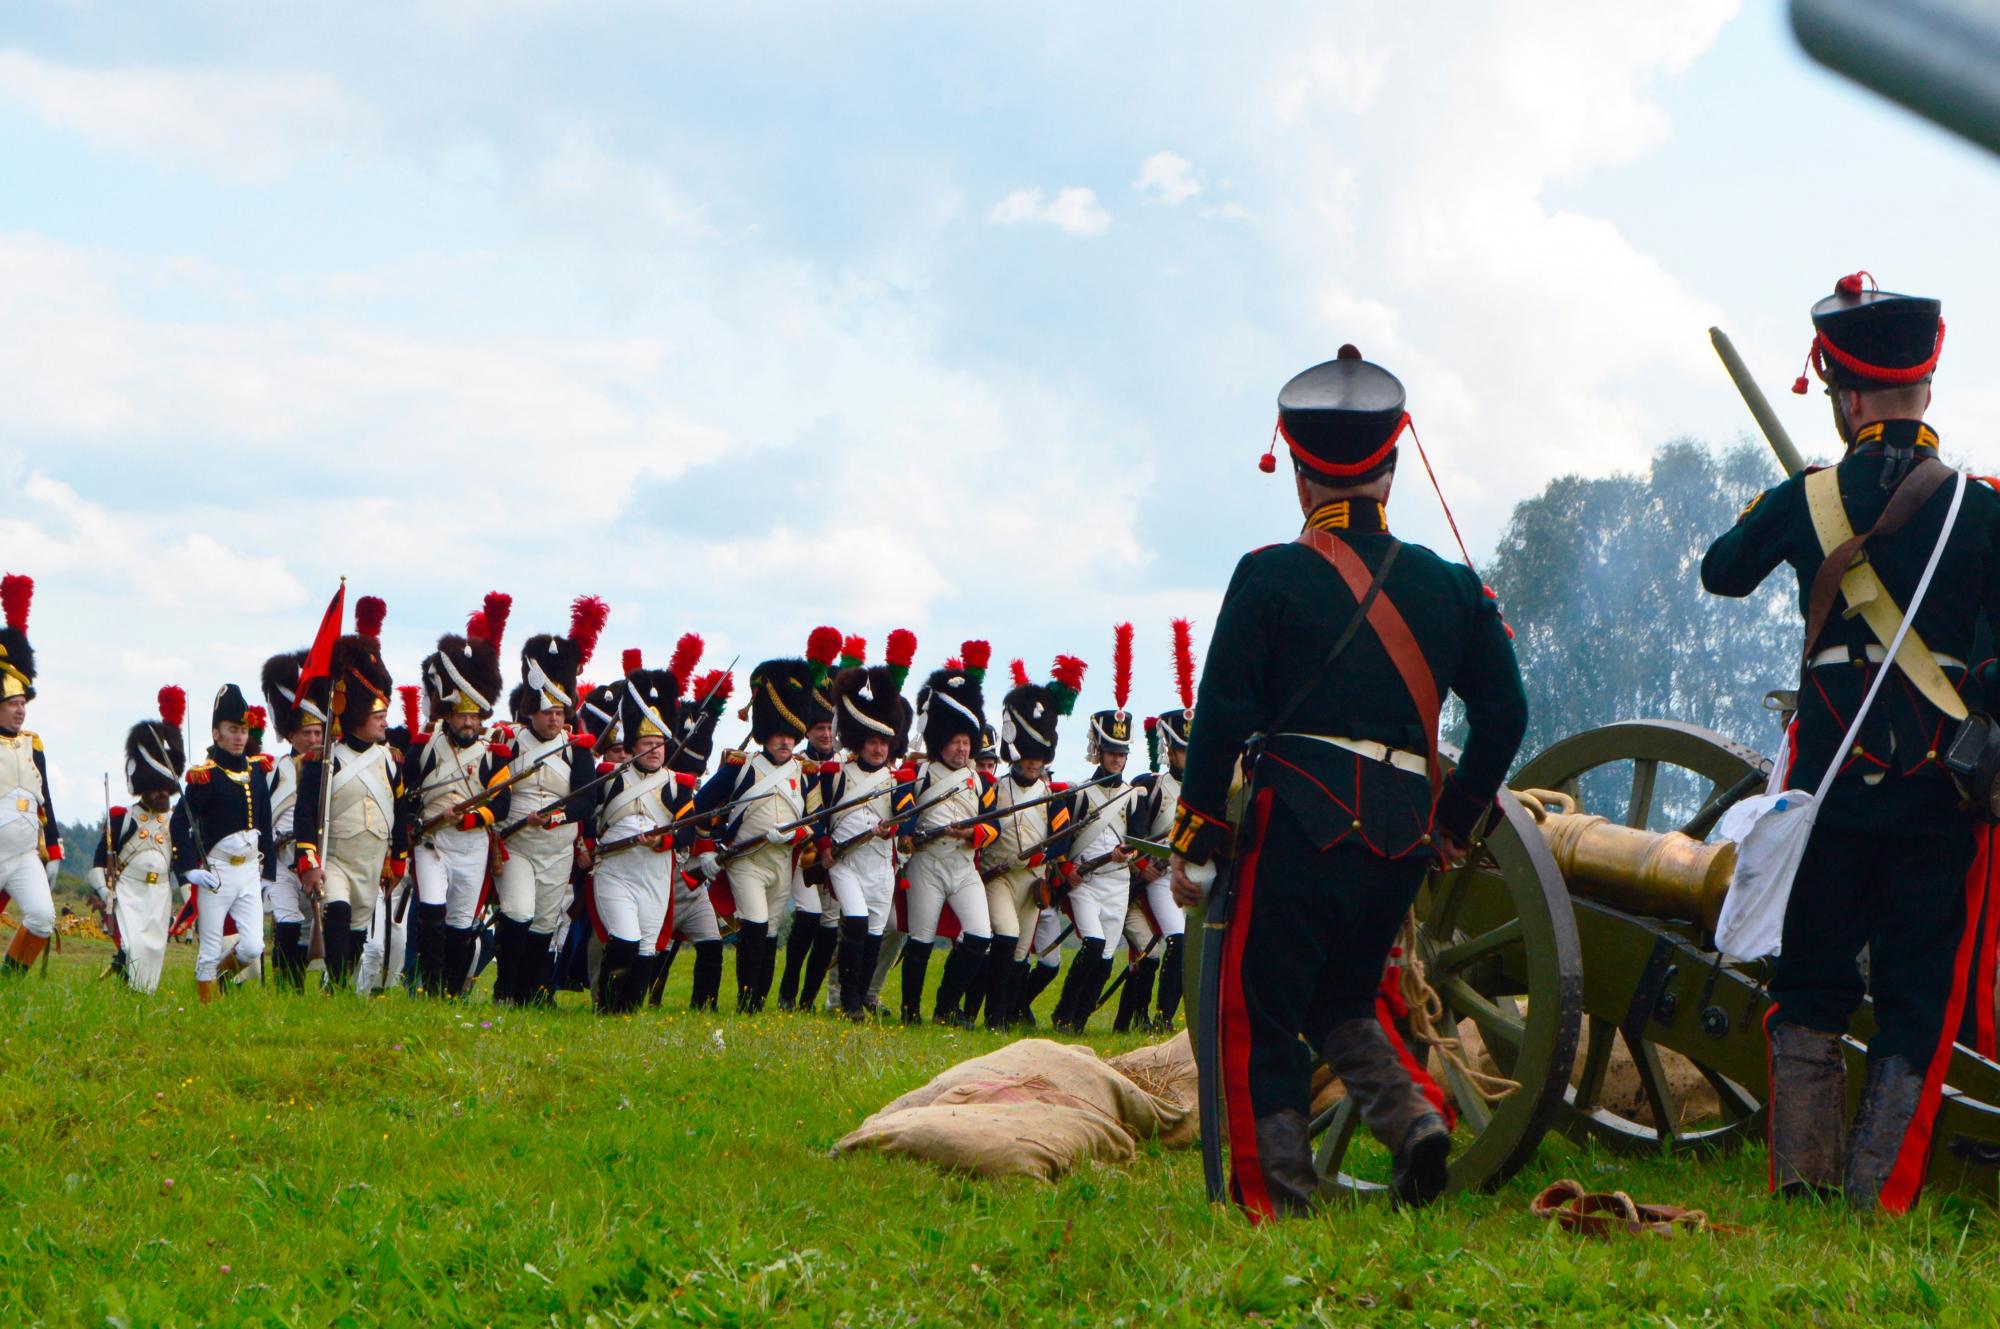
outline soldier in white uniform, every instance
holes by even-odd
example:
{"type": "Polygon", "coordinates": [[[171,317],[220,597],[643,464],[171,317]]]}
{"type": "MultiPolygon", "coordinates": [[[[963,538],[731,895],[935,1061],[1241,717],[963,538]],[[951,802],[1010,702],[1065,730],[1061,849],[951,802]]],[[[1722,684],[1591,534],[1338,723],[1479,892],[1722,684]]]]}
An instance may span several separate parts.
{"type": "Polygon", "coordinates": [[[1128,864],[1133,852],[1125,845],[1130,814],[1137,801],[1135,788],[1121,778],[1129,756],[1134,718],[1129,710],[1131,627],[1127,623],[1117,627],[1114,657],[1114,708],[1091,715],[1086,759],[1096,764],[1091,778],[1112,777],[1104,783],[1078,788],[1070,803],[1071,827],[1063,852],[1069,909],[1082,945],[1071,965],[1052,1023],[1058,1031],[1080,1034],[1112,969],[1112,955],[1122,936],[1132,886],[1128,864]]]}
{"type": "Polygon", "coordinates": [[[157,990],[173,915],[171,805],[186,765],[181,725],[185,715],[185,693],[171,685],[158,692],[159,719],[139,722],[126,736],[125,780],[136,801],[131,807],[111,807],[104,836],[100,837],[89,881],[106,911],[114,917],[123,975],[132,990],[149,994],[157,990]]]}
{"type": "MultiPolygon", "coordinates": [[[[707,880],[677,864],[673,879],[673,944],[662,957],[650,989],[652,1005],[660,1004],[675,947],[684,942],[694,947],[690,1010],[717,1010],[723,970],[723,939],[707,880]]],[[[669,764],[677,774],[698,787],[714,749],[714,735],[734,686],[730,673],[716,669],[694,679],[680,717],[682,747],[669,764]]],[[[677,847],[695,855],[713,852],[713,844],[700,838],[692,825],[677,831],[677,847]]]]}
{"type": "Polygon", "coordinates": [[[472,964],[477,930],[475,920],[487,885],[494,824],[509,813],[511,791],[490,793],[503,780],[513,753],[504,727],[489,735],[486,729],[504,686],[490,616],[483,625],[487,635],[445,634],[421,667],[433,732],[414,738],[405,762],[405,815],[410,823],[411,869],[416,891],[415,932],[420,987],[429,995],[460,996],[472,964]]]}
{"type": "Polygon", "coordinates": [[[324,944],[328,984],[339,991],[352,981],[354,962],[364,944],[384,879],[400,882],[407,870],[408,842],[406,819],[401,815],[402,771],[399,756],[386,742],[392,678],[381,660],[379,634],[386,608],[378,598],[364,596],[356,605],[356,634],[342,637],[333,647],[328,712],[334,729],[320,755],[301,757],[298,793],[294,805],[298,874],[306,891],[322,900],[324,944]],[[331,818],[322,827],[321,792],[331,768],[331,818]]]}
{"type": "Polygon", "coordinates": [[[594,737],[587,732],[572,733],[580,672],[589,659],[608,612],[602,600],[582,596],[573,603],[569,635],[537,634],[526,641],[521,654],[523,728],[516,733],[515,755],[504,773],[506,779],[530,772],[509,790],[510,815],[521,828],[505,840],[495,875],[497,901],[495,1002],[519,1005],[534,1000],[551,962],[556,932],[571,903],[573,877],[579,858],[597,838],[597,789],[571,796],[595,779],[594,737]]]}
{"type": "MultiPolygon", "coordinates": [[[[1143,899],[1145,915],[1164,941],[1161,954],[1145,958],[1126,984],[1134,993],[1129,999],[1122,996],[1116,1029],[1137,1022],[1160,1033],[1171,1033],[1182,1001],[1184,972],[1185,913],[1172,897],[1165,862],[1141,855],[1132,861],[1134,907],[1143,899]],[[1147,1003],[1158,971],[1158,1008],[1154,1018],[1146,1019],[1147,1003]]],[[[1135,779],[1141,799],[1131,818],[1130,829],[1136,837],[1167,843],[1178,805],[1192,715],[1192,685],[1190,681],[1183,706],[1147,721],[1149,744],[1157,741],[1165,758],[1165,769],[1135,779]]]]}
{"type": "MultiPolygon", "coordinates": [[[[777,989],[780,1010],[812,1009],[837,948],[840,911],[826,867],[814,854],[795,855],[792,891],[792,914],[782,975],[777,989]]],[[[858,636],[845,636],[833,627],[819,627],[809,635],[807,659],[812,668],[807,731],[801,762],[808,775],[806,812],[810,814],[829,805],[820,801],[821,774],[840,769],[839,735],[830,683],[837,672],[861,668],[865,663],[866,641],[858,636]]]]}
{"type": "Polygon", "coordinates": [[[840,1009],[849,1019],[861,1020],[872,957],[892,912],[895,887],[895,826],[887,822],[895,796],[895,763],[905,754],[914,711],[901,694],[897,670],[886,666],[846,669],[832,682],[832,704],[840,742],[850,755],[847,763],[822,767],[818,778],[819,806],[833,811],[817,826],[816,855],[825,869],[839,915],[836,972],[840,1009]]]}
{"type": "Polygon", "coordinates": [[[272,724],[290,748],[274,758],[271,792],[275,852],[265,864],[266,903],[274,924],[273,954],[279,984],[294,991],[303,991],[315,901],[308,898],[298,878],[295,860],[295,816],[301,758],[320,750],[324,741],[328,680],[320,677],[302,690],[298,680],[308,653],[303,650],[274,655],[263,665],[261,684],[272,724]]]}
{"type": "Polygon", "coordinates": [[[170,820],[175,867],[196,902],[199,938],[195,972],[200,1001],[211,1002],[221,982],[259,962],[263,949],[263,860],[274,852],[268,781],[273,759],[264,755],[250,755],[252,709],[238,686],[229,683],[218,692],[212,710],[212,742],[205,760],[187,770],[185,791],[170,820]],[[234,927],[235,942],[228,942],[229,928],[234,927]]]}
{"type": "Polygon", "coordinates": [[[966,642],[962,657],[933,673],[917,696],[927,756],[913,783],[898,788],[897,811],[916,810],[902,826],[909,886],[906,913],[908,942],[903,955],[902,1018],[906,1024],[920,1023],[923,985],[943,908],[949,904],[962,930],[947,962],[934,1003],[934,1021],[950,1025],[964,1024],[963,996],[983,965],[992,940],[985,886],[977,870],[976,855],[997,833],[990,823],[955,827],[991,808],[992,792],[971,762],[974,745],[984,724],[982,682],[990,650],[984,642],[966,642]]]}
{"type": "MultiPolygon", "coordinates": [[[[773,923],[790,894],[796,846],[810,839],[809,827],[784,832],[777,829],[804,817],[806,775],[793,749],[805,733],[812,667],[803,659],[777,659],[760,663],[749,677],[751,736],[761,749],[753,753],[726,751],[717,773],[698,791],[695,810],[708,814],[745,799],[708,838],[739,853],[725,868],[739,926],[736,964],[739,1013],[760,1011],[774,979],[773,923]]],[[[703,870],[713,874],[713,859],[703,870]]]]}
{"type": "Polygon", "coordinates": [[[35,697],[36,660],[25,631],[34,589],[31,578],[11,573],[0,580],[0,604],[4,605],[4,627],[0,627],[0,910],[11,900],[21,920],[0,967],[0,974],[24,972],[40,957],[55,926],[56,916],[51,889],[62,853],[58,825],[52,813],[43,748],[38,736],[24,728],[28,703],[35,697]]]}
{"type": "Polygon", "coordinates": [[[601,1014],[635,1010],[648,988],[661,938],[669,929],[675,861],[674,832],[666,830],[692,802],[666,763],[670,737],[677,734],[680,683],[669,671],[640,669],[628,676],[621,701],[621,734],[634,759],[629,767],[606,783],[599,817],[603,850],[594,867],[594,907],[607,939],[594,986],[596,1008],[601,1014]]]}

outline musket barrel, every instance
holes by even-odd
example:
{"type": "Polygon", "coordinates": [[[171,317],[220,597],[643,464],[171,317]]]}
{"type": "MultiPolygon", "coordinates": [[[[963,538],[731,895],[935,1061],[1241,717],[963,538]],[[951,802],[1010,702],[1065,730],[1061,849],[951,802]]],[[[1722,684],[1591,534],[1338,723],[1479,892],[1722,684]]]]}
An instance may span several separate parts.
{"type": "Polygon", "coordinates": [[[1776,455],[1786,476],[1796,476],[1804,471],[1805,463],[1759,385],[1751,374],[1727,334],[1718,327],[1711,327],[1710,333],[1713,346],[1776,455]]]}

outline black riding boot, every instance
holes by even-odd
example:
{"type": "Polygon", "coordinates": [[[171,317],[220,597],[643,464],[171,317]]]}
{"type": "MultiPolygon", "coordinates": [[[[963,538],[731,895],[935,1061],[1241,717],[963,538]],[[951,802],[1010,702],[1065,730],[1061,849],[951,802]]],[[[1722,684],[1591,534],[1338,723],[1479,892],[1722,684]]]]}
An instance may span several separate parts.
{"type": "Polygon", "coordinates": [[[696,942],[690,1008],[695,1011],[713,1011],[717,1009],[723,970],[723,943],[719,940],[696,942]]]}
{"type": "Polygon", "coordinates": [[[278,985],[296,992],[303,989],[308,944],[305,935],[305,923],[275,923],[273,949],[278,985]]]}
{"type": "Polygon", "coordinates": [[[1391,1189],[1398,1203],[1425,1206],[1441,1194],[1448,1180],[1450,1135],[1442,1117],[1419,1090],[1379,1022],[1371,1017],[1336,1020],[1323,1043],[1322,1059],[1340,1080],[1367,1127],[1394,1156],[1391,1189]]]}
{"type": "Polygon", "coordinates": [[[1154,978],[1159,962],[1156,957],[1147,956],[1132,967],[1123,983],[1118,1008],[1114,1017],[1113,1032],[1128,1033],[1136,1017],[1142,1019],[1151,999],[1154,978]]]}
{"type": "Polygon", "coordinates": [[[492,996],[494,1004],[519,1005],[525,996],[522,973],[528,924],[501,913],[495,918],[495,977],[492,996]]]}
{"type": "Polygon", "coordinates": [[[524,1004],[553,1005],[554,992],[551,980],[555,957],[553,953],[554,934],[528,931],[523,944],[523,980],[518,999],[524,1004]]]}
{"type": "Polygon", "coordinates": [[[444,921],[447,906],[440,904],[424,904],[419,902],[413,905],[414,917],[411,925],[417,962],[419,987],[422,992],[433,997],[442,996],[445,990],[446,951],[448,947],[447,931],[444,921]]]}
{"type": "Polygon", "coordinates": [[[1155,1029],[1161,1033],[1173,1033],[1183,997],[1185,973],[1185,938],[1181,935],[1167,937],[1159,975],[1158,998],[1158,1016],[1155,1022],[1155,1029]]]}
{"type": "Polygon", "coordinates": [[[326,976],[329,987],[340,988],[350,978],[354,954],[351,927],[351,905],[346,902],[334,902],[324,906],[322,922],[323,956],[326,968],[326,976]]]}
{"type": "Polygon", "coordinates": [[[985,1025],[990,1030],[1003,1030],[1011,1019],[1012,1001],[1012,978],[1014,967],[1014,952],[1018,943],[1018,937],[996,935],[991,942],[978,986],[984,989],[985,1025]]]}
{"type": "Polygon", "coordinates": [[[796,1009],[801,974],[821,920],[821,913],[795,910],[792,916],[791,927],[786,942],[783,974],[778,986],[778,1009],[786,1011],[796,1009]]]}
{"type": "Polygon", "coordinates": [[[1869,1063],[1854,1123],[1846,1162],[1844,1190],[1850,1207],[1863,1214],[1873,1213],[1879,1207],[1880,1195],[1891,1174],[1921,1100],[1925,1075],[1899,1054],[1869,1063]]]}
{"type": "Polygon", "coordinates": [[[1843,1157],[1846,1150],[1847,1073],[1840,1035],[1780,1021],[1767,1031],[1771,1077],[1769,1104],[1769,1137],[1772,1185],[1776,1193],[1787,1198],[1831,1198],[1842,1186],[1843,1157]]]}
{"type": "Polygon", "coordinates": [[[736,943],[737,1013],[742,1014],[752,1013],[759,1008],[758,993],[765,946],[768,939],[768,923],[740,922],[736,943]]]}
{"type": "Polygon", "coordinates": [[[939,1023],[963,1027],[970,1022],[962,1006],[966,990],[983,969],[986,956],[991,945],[991,937],[971,937],[962,935],[953,948],[944,968],[934,1007],[934,1020],[939,1023]]]}
{"type": "Polygon", "coordinates": [[[666,985],[681,942],[677,939],[670,943],[667,949],[656,956],[647,990],[646,1004],[653,1009],[662,1005],[666,985]]]}
{"type": "Polygon", "coordinates": [[[836,971],[840,989],[841,1011],[851,1019],[861,1019],[868,977],[864,964],[869,951],[866,916],[843,917],[840,924],[837,950],[836,971]]]}
{"type": "Polygon", "coordinates": [[[629,992],[628,976],[639,964],[637,939],[613,938],[606,940],[600,961],[594,993],[595,1009],[601,1014],[615,1014],[627,1009],[623,1004],[629,992]]]}
{"type": "Polygon", "coordinates": [[[816,1007],[825,978],[833,960],[840,936],[840,927],[823,924],[814,929],[798,998],[798,1008],[809,1012],[816,1007]]]}
{"type": "Polygon", "coordinates": [[[919,943],[913,938],[906,943],[902,956],[902,993],[901,1016],[905,1024],[921,1024],[921,1001],[925,980],[925,972],[930,961],[934,943],[919,943]]]}
{"type": "Polygon", "coordinates": [[[1086,938],[1083,946],[1072,961],[1052,1022],[1052,1028],[1059,1032],[1074,1034],[1081,1032],[1093,1010],[1104,980],[1099,968],[1102,957],[1103,941],[1086,938]]]}
{"type": "Polygon", "coordinates": [[[1060,965],[1044,965],[1031,958],[1023,963],[1026,967],[1020,977],[1020,994],[1017,998],[1015,1012],[1017,1022],[1029,1028],[1035,1028],[1037,1023],[1032,1004],[1054,981],[1061,971],[1060,965]]]}
{"type": "Polygon", "coordinates": [[[474,960],[478,933],[473,927],[457,928],[446,926],[444,930],[445,939],[443,975],[445,996],[450,1000],[462,996],[474,960]]]}

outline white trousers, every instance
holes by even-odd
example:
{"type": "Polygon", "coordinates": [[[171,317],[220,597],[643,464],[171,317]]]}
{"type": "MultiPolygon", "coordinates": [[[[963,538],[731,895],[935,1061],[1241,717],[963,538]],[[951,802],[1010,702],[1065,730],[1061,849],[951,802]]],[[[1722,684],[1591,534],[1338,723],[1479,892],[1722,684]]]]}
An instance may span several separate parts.
{"type": "Polygon", "coordinates": [[[398,982],[404,968],[412,910],[403,904],[413,887],[407,873],[383,898],[369,924],[356,970],[355,986],[358,992],[364,993],[387,990],[398,982]],[[403,916],[400,922],[395,919],[399,910],[403,916]]]}
{"type": "Polygon", "coordinates": [[[908,935],[912,943],[928,945],[935,941],[938,921],[944,904],[950,904],[967,938],[991,938],[985,883],[980,880],[970,849],[956,843],[924,849],[910,860],[907,874],[910,884],[907,906],[908,935]]]}
{"type": "Polygon", "coordinates": [[[1062,963],[1062,950],[1056,945],[1057,939],[1068,925],[1062,910],[1055,908],[1048,908],[1041,911],[1027,954],[1022,954],[1017,947],[1017,958],[1027,959],[1030,954],[1040,956],[1037,962],[1042,965],[1059,968],[1062,963]]]}
{"type": "Polygon", "coordinates": [[[381,890],[381,876],[387,861],[390,843],[386,836],[357,834],[334,837],[332,847],[323,860],[324,873],[323,904],[348,903],[351,911],[349,925],[351,930],[366,930],[370,925],[381,890]]]}
{"type": "Polygon", "coordinates": [[[856,850],[836,861],[828,871],[840,915],[847,918],[866,916],[870,935],[881,935],[892,915],[895,889],[895,873],[893,861],[888,855],[862,854],[856,850]]]}
{"type": "Polygon", "coordinates": [[[674,935],[691,943],[719,941],[721,936],[718,919],[705,885],[699,888],[689,888],[683,875],[677,871],[673,875],[673,907],[674,935]]]}
{"type": "Polygon", "coordinates": [[[1069,891],[1070,909],[1078,934],[1087,943],[1098,943],[1107,957],[1113,953],[1123,931],[1130,890],[1129,871],[1124,865],[1109,865],[1079,880],[1069,891]]]}
{"type": "Polygon", "coordinates": [[[780,913],[793,884],[792,851],[790,844],[765,844],[729,864],[727,872],[738,919],[752,923],[769,923],[780,913]]]}
{"type": "Polygon", "coordinates": [[[54,931],[56,915],[46,867],[31,844],[30,850],[0,860],[0,890],[10,893],[12,906],[25,929],[33,935],[46,938],[54,931]]]}
{"type": "Polygon", "coordinates": [[[499,911],[510,919],[528,923],[531,931],[551,935],[565,916],[572,899],[571,879],[577,830],[572,822],[549,831],[530,826],[504,842],[507,856],[495,871],[495,888],[499,911]]]}
{"type": "Polygon", "coordinates": [[[453,928],[471,927],[484,886],[489,847],[488,834],[484,829],[468,831],[448,827],[436,832],[413,850],[411,860],[420,902],[429,905],[443,904],[446,909],[445,924],[453,928]]]}
{"type": "Polygon", "coordinates": [[[638,941],[641,957],[656,954],[659,936],[667,920],[672,896],[675,856],[672,852],[660,853],[642,846],[607,857],[596,867],[593,890],[597,916],[610,938],[638,941]]]}
{"type": "Polygon", "coordinates": [[[275,922],[305,924],[310,921],[304,889],[295,870],[281,863],[276,867],[274,879],[266,883],[265,896],[267,907],[275,922]]]}
{"type": "Polygon", "coordinates": [[[119,881],[112,901],[121,946],[126,954],[126,979],[132,990],[149,994],[156,991],[161,974],[172,920],[171,874],[161,871],[156,882],[146,882],[144,873],[127,873],[119,881]]]}
{"type": "Polygon", "coordinates": [[[1186,928],[1185,911],[1172,897],[1170,877],[1164,873],[1144,885],[1147,903],[1160,932],[1166,937],[1183,936],[1186,928]]]}
{"type": "Polygon", "coordinates": [[[198,981],[214,981],[230,944],[224,934],[225,921],[233,918],[238,932],[232,947],[237,961],[245,968],[255,963],[263,953],[263,922],[261,861],[254,836],[240,831],[225,838],[211,850],[205,866],[219,879],[215,888],[197,888],[198,949],[195,974],[198,981]]]}
{"type": "MultiPolygon", "coordinates": [[[[1128,946],[1142,951],[1156,936],[1154,927],[1140,901],[1140,897],[1135,895],[1130,899],[1123,923],[1122,936],[1128,946]]],[[[1107,954],[1116,948],[1107,946],[1107,954]]]]}
{"type": "Polygon", "coordinates": [[[1037,869],[1017,865],[986,882],[988,908],[994,936],[1016,937],[1015,959],[1025,959],[1032,945],[1039,907],[1035,899],[1036,884],[1039,876],[1037,869]]]}

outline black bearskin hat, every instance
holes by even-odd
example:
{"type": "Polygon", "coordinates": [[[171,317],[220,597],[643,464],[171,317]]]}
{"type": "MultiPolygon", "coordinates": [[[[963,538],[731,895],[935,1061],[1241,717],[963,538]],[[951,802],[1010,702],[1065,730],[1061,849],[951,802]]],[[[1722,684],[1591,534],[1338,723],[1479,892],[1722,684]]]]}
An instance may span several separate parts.
{"type": "Polygon", "coordinates": [[[597,739],[600,745],[619,740],[618,725],[627,684],[622,678],[593,688],[584,694],[577,711],[577,724],[585,732],[597,739]]]}
{"type": "Polygon", "coordinates": [[[186,755],[181,730],[186,704],[184,690],[168,685],[157,694],[161,719],[141,721],[129,731],[125,741],[125,770],[128,786],[135,797],[157,792],[171,794],[177,792],[186,766],[186,755]]]}
{"type": "Polygon", "coordinates": [[[314,679],[300,696],[299,678],[308,656],[307,650],[277,654],[266,661],[261,672],[261,689],[272,724],[280,736],[288,738],[305,725],[325,724],[330,681],[323,677],[314,679]]]}
{"type": "Polygon", "coordinates": [[[0,579],[0,607],[4,607],[4,626],[0,626],[0,700],[22,695],[31,702],[36,694],[33,684],[36,673],[35,655],[26,633],[34,586],[32,579],[21,574],[9,574],[0,579]]]}
{"type": "Polygon", "coordinates": [[[888,739],[891,761],[906,753],[913,709],[896,688],[894,671],[887,665],[844,670],[835,677],[831,686],[835,723],[840,746],[855,753],[870,736],[888,739]]]}
{"type": "Polygon", "coordinates": [[[749,705],[753,739],[761,744],[773,736],[788,735],[797,740],[806,736],[811,700],[811,679],[814,667],[805,659],[777,659],[762,662],[751,672],[749,705]]]}
{"type": "Polygon", "coordinates": [[[1058,739],[1057,724],[1061,713],[1048,687],[1028,683],[1014,688],[1003,697],[1000,732],[1000,755],[1005,761],[1036,760],[1048,761],[1054,758],[1058,739]]]}
{"type": "Polygon", "coordinates": [[[933,672],[919,691],[916,707],[921,717],[926,750],[934,758],[951,739],[963,734],[977,743],[984,725],[982,686],[966,670],[946,668],[933,672]]]}
{"type": "Polygon", "coordinates": [[[447,633],[439,638],[436,652],[424,661],[421,671],[433,722],[450,713],[492,714],[499,703],[504,686],[497,648],[488,640],[447,633]]]}
{"type": "Polygon", "coordinates": [[[671,746],[678,738],[677,720],[680,709],[681,682],[668,670],[640,669],[627,676],[620,700],[620,736],[623,746],[632,751],[641,737],[651,735],[660,737],[671,746]]]}
{"type": "Polygon", "coordinates": [[[330,674],[332,679],[328,710],[343,731],[350,733],[371,715],[387,713],[394,680],[382,660],[379,634],[387,609],[378,597],[362,597],[356,604],[356,633],[340,637],[331,650],[330,674]]]}

